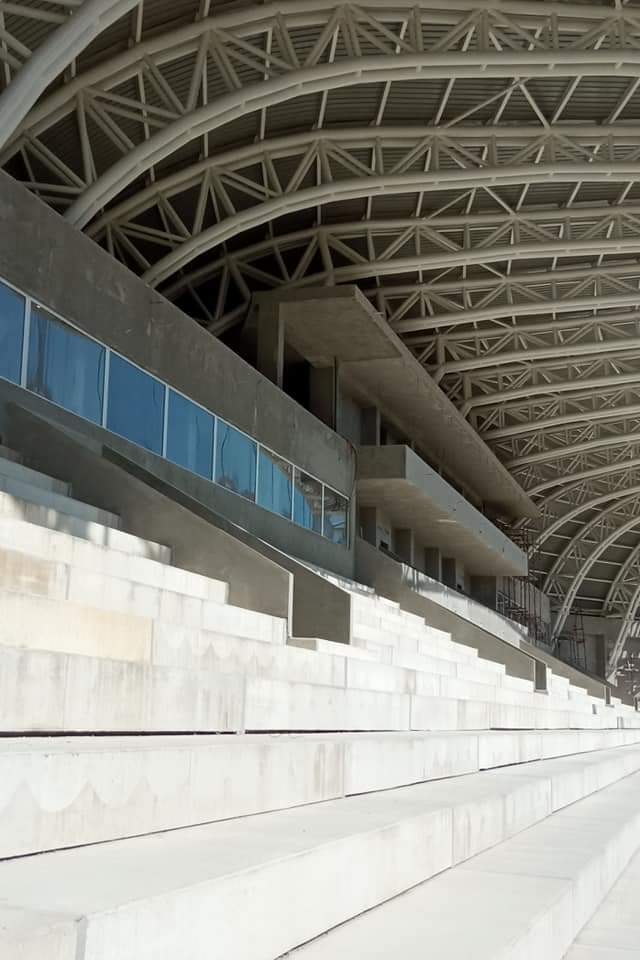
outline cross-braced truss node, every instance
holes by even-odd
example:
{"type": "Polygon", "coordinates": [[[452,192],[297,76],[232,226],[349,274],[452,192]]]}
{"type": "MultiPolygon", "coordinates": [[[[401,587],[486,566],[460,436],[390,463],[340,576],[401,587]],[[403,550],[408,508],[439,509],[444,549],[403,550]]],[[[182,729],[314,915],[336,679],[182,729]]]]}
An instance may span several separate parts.
{"type": "Polygon", "coordinates": [[[618,620],[618,630],[609,667],[611,674],[640,617],[640,227],[640,5],[637,0],[569,3],[520,0],[429,0],[391,5],[375,0],[362,4],[291,0],[278,4],[176,0],[170,9],[157,0],[0,0],[0,162],[35,193],[217,334],[243,322],[256,291],[355,282],[538,505],[543,521],[530,559],[553,606],[556,636],[577,606],[618,620]]]}

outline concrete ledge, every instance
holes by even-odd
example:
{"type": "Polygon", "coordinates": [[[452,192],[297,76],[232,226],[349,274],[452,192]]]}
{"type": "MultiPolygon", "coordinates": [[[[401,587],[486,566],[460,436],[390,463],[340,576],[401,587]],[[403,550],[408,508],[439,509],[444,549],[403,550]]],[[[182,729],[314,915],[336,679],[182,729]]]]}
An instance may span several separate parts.
{"type": "Polygon", "coordinates": [[[467,861],[293,952],[294,960],[344,960],[357,956],[378,957],[401,956],[407,960],[434,956],[455,960],[527,957],[562,960],[576,935],[606,895],[640,845],[640,814],[637,803],[640,776],[637,772],[579,801],[467,861]],[[465,904],[464,919],[461,923],[460,904],[465,904]]]}
{"type": "MultiPolygon", "coordinates": [[[[393,790],[140,838],[0,862],[0,895],[7,907],[27,911],[49,911],[75,926],[78,917],[86,934],[72,960],[156,960],[160,947],[164,955],[205,958],[213,941],[227,960],[270,960],[416,885],[417,890],[380,908],[381,913],[417,895],[429,877],[450,892],[464,875],[465,900],[451,898],[436,923],[438,897],[428,896],[431,944],[456,911],[456,957],[496,957],[485,950],[482,924],[491,924],[491,941],[508,936],[523,918],[522,909],[506,923],[488,911],[477,912],[478,898],[490,906],[497,891],[515,887],[522,898],[529,846],[516,834],[529,828],[543,837],[551,831],[561,851],[576,852],[576,824],[581,832],[574,867],[578,893],[572,906],[565,892],[573,887],[552,847],[536,844],[533,862],[545,863],[560,881],[544,883],[534,868],[544,905],[556,903],[556,893],[569,914],[549,952],[529,953],[550,960],[563,956],[555,948],[568,946],[566,934],[594,906],[623,864],[625,842],[631,852],[640,841],[640,815],[636,806],[640,749],[630,748],[605,755],[584,760],[607,768],[603,778],[628,778],[561,814],[557,830],[553,802],[562,803],[563,791],[555,789],[567,775],[574,782],[574,768],[543,762],[532,764],[527,776],[496,771],[393,790]],[[603,870],[599,882],[584,886],[579,882],[595,866],[603,870]],[[468,904],[464,924],[460,925],[460,902],[468,904]]],[[[302,949],[303,954],[346,958],[339,939],[374,916],[370,913],[302,949]]],[[[425,914],[419,911],[405,929],[417,956],[425,957],[425,940],[414,935],[425,914]]],[[[539,896],[517,901],[536,918],[542,904],[539,896]]],[[[370,938],[348,953],[352,957],[370,957],[370,938]]],[[[391,925],[376,943],[390,943],[391,925]]],[[[436,946],[428,955],[452,956],[436,946]]],[[[583,779],[584,791],[599,778],[583,779]]],[[[391,944],[381,956],[396,955],[391,944]]]]}

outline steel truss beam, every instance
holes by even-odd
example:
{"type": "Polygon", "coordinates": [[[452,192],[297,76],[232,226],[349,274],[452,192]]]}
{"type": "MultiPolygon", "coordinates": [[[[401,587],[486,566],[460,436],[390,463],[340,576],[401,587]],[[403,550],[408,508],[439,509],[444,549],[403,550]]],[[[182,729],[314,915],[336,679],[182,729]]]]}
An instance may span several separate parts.
{"type": "Polygon", "coordinates": [[[555,643],[559,637],[583,582],[593,566],[613,544],[640,524],[640,517],[636,514],[605,537],[594,549],[588,557],[584,559],[576,573],[557,613],[552,630],[552,639],[555,643]]]}
{"type": "Polygon", "coordinates": [[[0,21],[2,42],[0,46],[0,60],[4,60],[15,74],[0,96],[0,151],[11,138],[38,99],[52,82],[86,47],[95,37],[137,5],[140,0],[81,0],[70,2],[52,0],[53,10],[46,8],[40,11],[27,5],[12,4],[9,13],[19,18],[52,22],[56,27],[34,53],[21,41],[4,29],[3,4],[0,4],[0,21]]]}

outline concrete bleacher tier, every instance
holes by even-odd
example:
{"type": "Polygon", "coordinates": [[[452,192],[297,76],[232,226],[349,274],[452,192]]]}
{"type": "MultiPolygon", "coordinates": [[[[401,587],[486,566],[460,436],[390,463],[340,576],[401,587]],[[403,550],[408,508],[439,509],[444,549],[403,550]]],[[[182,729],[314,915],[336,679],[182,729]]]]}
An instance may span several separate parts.
{"type": "Polygon", "coordinates": [[[18,454],[0,446],[0,775],[0,956],[5,960],[195,960],[217,956],[230,960],[274,960],[288,953],[303,960],[398,957],[477,958],[592,958],[587,923],[607,910],[607,896],[640,846],[640,714],[614,698],[609,706],[569,680],[550,674],[545,692],[372,592],[354,590],[352,645],[288,635],[288,621],[228,603],[228,584],[173,566],[170,546],[140,539],[120,529],[118,516],[74,499],[67,483],[27,468],[18,454]]]}

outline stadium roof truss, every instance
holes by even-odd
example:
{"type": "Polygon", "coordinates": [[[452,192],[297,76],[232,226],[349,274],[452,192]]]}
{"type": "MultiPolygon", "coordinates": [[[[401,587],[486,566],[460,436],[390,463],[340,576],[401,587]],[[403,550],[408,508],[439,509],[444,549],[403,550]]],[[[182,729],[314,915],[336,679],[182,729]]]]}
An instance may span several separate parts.
{"type": "Polygon", "coordinates": [[[637,0],[575,3],[516,0],[336,3],[331,0],[284,0],[279,5],[201,0],[0,0],[0,162],[13,176],[218,335],[243,322],[255,291],[347,282],[361,288],[537,504],[544,519],[531,560],[554,607],[556,635],[575,608],[617,619],[611,672],[640,618],[640,5],[637,0]]]}

